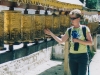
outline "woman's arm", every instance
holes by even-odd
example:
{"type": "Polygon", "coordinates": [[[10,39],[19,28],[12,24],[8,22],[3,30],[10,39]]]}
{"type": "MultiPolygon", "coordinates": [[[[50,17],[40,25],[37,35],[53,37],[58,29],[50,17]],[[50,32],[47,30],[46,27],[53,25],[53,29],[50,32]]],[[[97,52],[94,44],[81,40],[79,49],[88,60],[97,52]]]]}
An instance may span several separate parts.
{"type": "Polygon", "coordinates": [[[61,43],[65,42],[68,38],[67,34],[63,34],[65,35],[61,38],[58,37],[54,34],[48,29],[44,29],[44,33],[48,35],[51,35],[57,42],[61,44],[61,43]]]}

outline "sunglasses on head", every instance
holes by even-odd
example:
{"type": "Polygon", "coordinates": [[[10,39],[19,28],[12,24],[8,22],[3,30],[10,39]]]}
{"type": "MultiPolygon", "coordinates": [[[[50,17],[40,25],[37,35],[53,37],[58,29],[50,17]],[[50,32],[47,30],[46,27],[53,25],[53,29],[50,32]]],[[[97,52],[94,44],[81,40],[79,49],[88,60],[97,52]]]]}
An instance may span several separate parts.
{"type": "Polygon", "coordinates": [[[69,19],[74,20],[80,17],[74,17],[69,19]]]}

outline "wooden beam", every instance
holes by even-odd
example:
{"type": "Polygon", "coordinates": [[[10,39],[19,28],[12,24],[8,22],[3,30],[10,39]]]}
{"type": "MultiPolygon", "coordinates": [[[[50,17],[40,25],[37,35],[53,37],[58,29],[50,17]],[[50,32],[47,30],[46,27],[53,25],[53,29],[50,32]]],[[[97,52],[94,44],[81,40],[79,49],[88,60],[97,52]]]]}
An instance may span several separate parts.
{"type": "MultiPolygon", "coordinates": [[[[22,3],[19,3],[19,4],[16,2],[11,2],[7,0],[1,0],[0,3],[0,5],[10,7],[12,5],[14,4],[12,3],[16,4],[16,6],[15,4],[16,8],[24,8],[25,10],[26,4],[22,3]]],[[[27,9],[37,9],[38,7],[39,6],[35,5],[29,4],[29,8],[27,9]]],[[[44,7],[42,6],[40,6],[40,9],[43,10],[44,10],[44,7]]]]}

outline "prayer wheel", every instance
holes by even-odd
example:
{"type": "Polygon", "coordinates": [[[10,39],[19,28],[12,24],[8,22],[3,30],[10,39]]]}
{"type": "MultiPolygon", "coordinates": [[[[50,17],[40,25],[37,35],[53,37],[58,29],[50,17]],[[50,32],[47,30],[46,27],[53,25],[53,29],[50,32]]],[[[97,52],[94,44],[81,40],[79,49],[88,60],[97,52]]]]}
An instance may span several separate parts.
{"type": "Polygon", "coordinates": [[[34,39],[40,39],[44,38],[44,30],[43,32],[45,25],[45,16],[43,15],[35,14],[33,17],[34,23],[33,21],[34,25],[33,23],[34,26],[32,27],[34,31],[34,39]]]}
{"type": "Polygon", "coordinates": [[[87,26],[89,27],[91,34],[92,32],[92,23],[88,23],[87,26]]]}
{"type": "Polygon", "coordinates": [[[2,13],[0,13],[0,50],[4,48],[4,14],[2,13]]]}
{"type": "Polygon", "coordinates": [[[99,24],[99,22],[92,22],[91,27],[91,32],[93,33],[97,28],[99,24]]]}
{"type": "Polygon", "coordinates": [[[60,33],[63,34],[64,34],[65,30],[66,30],[66,26],[65,19],[66,15],[60,15],[60,33]]]}
{"type": "Polygon", "coordinates": [[[60,35],[60,20],[59,16],[53,16],[53,33],[58,36],[60,35]]]}
{"type": "Polygon", "coordinates": [[[7,44],[12,44],[17,42],[18,43],[22,42],[21,41],[21,12],[19,11],[14,11],[6,10],[1,12],[5,13],[4,14],[4,43],[7,44]]]}
{"type": "MultiPolygon", "coordinates": [[[[46,15],[45,18],[45,28],[47,28],[51,30],[52,32],[53,30],[53,16],[51,15],[46,15]]],[[[47,37],[51,37],[48,35],[44,36],[47,37]]]]}
{"type": "Polygon", "coordinates": [[[71,23],[69,15],[66,15],[65,19],[66,27],[70,27],[71,24],[69,23],[71,23]]]}
{"type": "Polygon", "coordinates": [[[34,31],[32,29],[32,15],[27,14],[23,14],[21,17],[21,22],[22,36],[22,42],[33,42],[34,40],[34,31]]]}

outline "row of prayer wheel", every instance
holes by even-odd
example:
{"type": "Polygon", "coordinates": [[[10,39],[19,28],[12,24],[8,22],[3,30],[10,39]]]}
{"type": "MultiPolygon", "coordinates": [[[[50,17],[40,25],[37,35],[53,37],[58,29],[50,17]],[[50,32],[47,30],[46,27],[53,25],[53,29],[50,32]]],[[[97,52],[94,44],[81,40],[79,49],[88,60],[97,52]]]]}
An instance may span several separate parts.
{"type": "Polygon", "coordinates": [[[59,35],[61,34],[59,33],[64,33],[68,26],[69,26],[70,22],[69,16],[63,15],[56,16],[52,15],[43,15],[37,14],[31,15],[33,14],[29,15],[31,14],[23,14],[19,11],[15,11],[5,10],[1,12],[0,15],[0,39],[1,37],[0,41],[1,45],[4,40],[4,44],[12,44],[16,42],[20,43],[23,42],[34,42],[34,39],[40,39],[45,37],[44,30],[43,32],[44,28],[49,28],[54,34],[59,35]]]}

